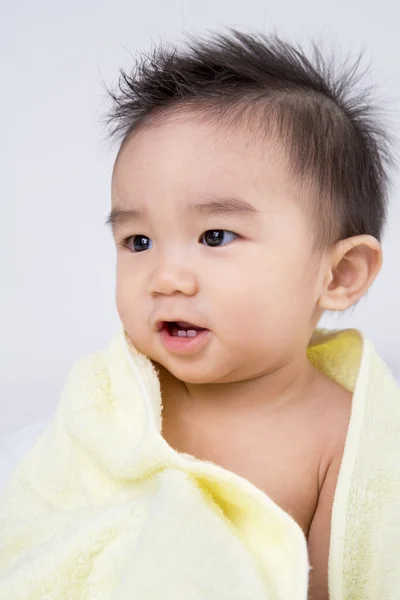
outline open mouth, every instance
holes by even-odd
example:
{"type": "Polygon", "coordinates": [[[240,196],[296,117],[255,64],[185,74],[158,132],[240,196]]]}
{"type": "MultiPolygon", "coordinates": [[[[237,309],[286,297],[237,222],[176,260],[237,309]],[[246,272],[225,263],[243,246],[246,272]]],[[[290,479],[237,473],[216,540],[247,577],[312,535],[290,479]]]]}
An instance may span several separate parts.
{"type": "Polygon", "coordinates": [[[200,332],[205,331],[205,329],[184,321],[163,321],[162,328],[167,330],[170,336],[175,337],[196,337],[200,332]]]}

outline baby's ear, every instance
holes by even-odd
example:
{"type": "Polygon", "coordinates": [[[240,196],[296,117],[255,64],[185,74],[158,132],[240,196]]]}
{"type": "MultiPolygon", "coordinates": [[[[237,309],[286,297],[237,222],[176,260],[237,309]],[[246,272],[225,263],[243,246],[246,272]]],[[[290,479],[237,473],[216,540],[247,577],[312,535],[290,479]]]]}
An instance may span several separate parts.
{"type": "Polygon", "coordinates": [[[325,280],[324,288],[318,301],[318,306],[324,310],[335,311],[346,310],[358,301],[368,290],[381,268],[382,264],[382,249],[380,243],[375,237],[368,235],[360,235],[338,241],[332,253],[325,280]]]}

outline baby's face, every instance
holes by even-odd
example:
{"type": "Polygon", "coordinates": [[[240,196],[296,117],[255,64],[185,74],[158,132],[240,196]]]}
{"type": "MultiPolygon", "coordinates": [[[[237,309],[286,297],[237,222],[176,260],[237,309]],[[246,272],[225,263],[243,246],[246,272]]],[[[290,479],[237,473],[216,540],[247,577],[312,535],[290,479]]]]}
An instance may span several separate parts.
{"type": "Polygon", "coordinates": [[[138,349],[180,379],[189,383],[224,382],[248,379],[274,370],[304,353],[313,328],[323,269],[322,258],[312,255],[312,235],[310,221],[300,207],[298,187],[290,180],[287,169],[271,142],[255,143],[247,132],[197,121],[186,114],[142,132],[127,143],[116,162],[112,184],[112,208],[137,211],[129,220],[115,223],[113,232],[117,248],[117,272],[116,299],[118,312],[127,334],[138,349]],[[162,327],[165,322],[185,321],[208,331],[175,341],[178,326],[162,327]]]}

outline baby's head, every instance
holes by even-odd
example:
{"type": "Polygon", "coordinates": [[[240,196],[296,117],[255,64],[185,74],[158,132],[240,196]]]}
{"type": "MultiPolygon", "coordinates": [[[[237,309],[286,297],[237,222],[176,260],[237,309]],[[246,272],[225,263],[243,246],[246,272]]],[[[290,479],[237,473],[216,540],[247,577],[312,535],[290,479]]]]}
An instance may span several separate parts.
{"type": "Polygon", "coordinates": [[[112,178],[112,211],[109,218],[117,248],[117,310],[127,334],[139,350],[187,383],[226,382],[248,379],[304,357],[310,337],[324,311],[343,311],[354,305],[365,294],[381,268],[382,256],[380,242],[387,212],[387,167],[390,162],[388,137],[375,118],[364,89],[358,96],[352,92],[358,81],[354,65],[337,76],[317,51],[309,61],[300,50],[275,37],[231,31],[226,35],[218,34],[206,39],[191,40],[188,49],[161,45],[148,56],[142,56],[131,74],[122,73],[109,118],[113,133],[123,137],[112,178]],[[174,340],[166,339],[185,327],[173,324],[181,320],[208,330],[173,349],[174,340]]]}

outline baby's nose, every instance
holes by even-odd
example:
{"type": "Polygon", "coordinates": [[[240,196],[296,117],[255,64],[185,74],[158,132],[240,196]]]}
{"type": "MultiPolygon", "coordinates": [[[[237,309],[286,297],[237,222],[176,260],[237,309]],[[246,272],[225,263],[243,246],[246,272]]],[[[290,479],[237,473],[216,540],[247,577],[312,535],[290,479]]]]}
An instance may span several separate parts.
{"type": "Polygon", "coordinates": [[[186,295],[191,296],[197,293],[198,289],[197,279],[195,274],[188,265],[169,263],[162,263],[153,273],[150,284],[150,293],[153,295],[171,295],[179,293],[186,295]]]}

